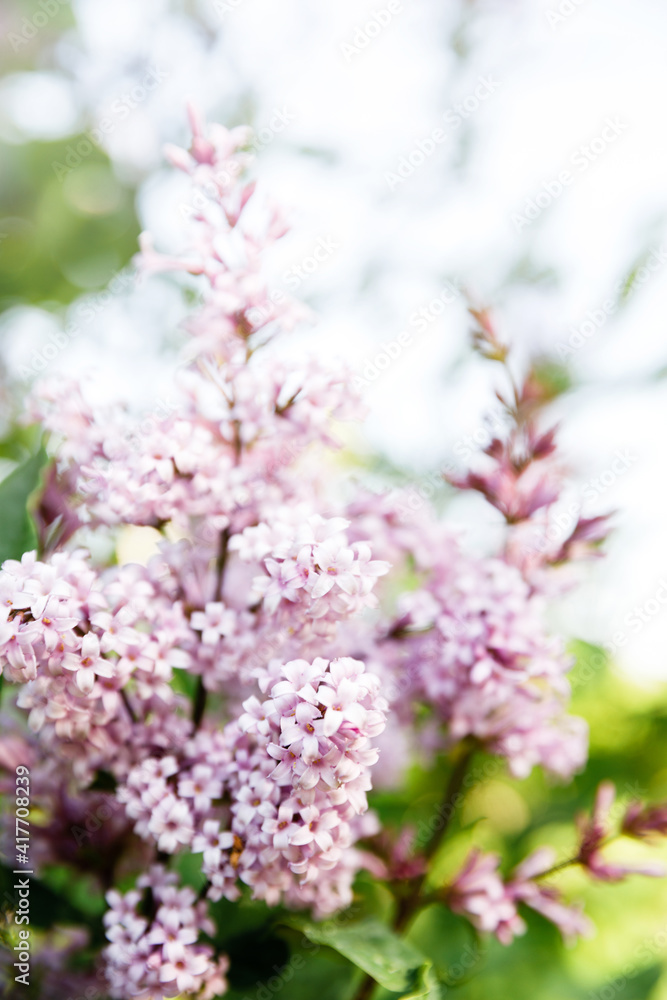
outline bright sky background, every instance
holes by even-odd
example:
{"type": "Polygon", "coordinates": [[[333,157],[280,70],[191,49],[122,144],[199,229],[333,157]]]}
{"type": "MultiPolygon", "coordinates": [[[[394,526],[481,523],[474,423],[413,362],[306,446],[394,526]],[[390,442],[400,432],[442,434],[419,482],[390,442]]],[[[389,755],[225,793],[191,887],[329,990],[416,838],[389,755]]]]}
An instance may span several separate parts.
{"type": "MultiPolygon", "coordinates": [[[[501,329],[523,348],[555,353],[593,312],[596,330],[569,359],[581,387],[561,401],[562,440],[577,477],[570,502],[583,502],[587,516],[618,508],[617,527],[607,559],[594,567],[563,613],[566,631],[603,643],[622,631],[630,638],[615,655],[633,675],[666,679],[667,604],[651,603],[667,573],[667,525],[664,518],[667,391],[656,375],[667,366],[667,126],[665,122],[667,7],[650,0],[508,0],[464,4],[450,0],[394,0],[377,32],[372,17],[389,9],[388,0],[201,0],[193,5],[162,0],[74,0],[78,29],[60,38],[51,62],[39,73],[15,75],[0,81],[0,138],[13,142],[67,135],[110,118],[114,126],[104,142],[120,177],[139,178],[141,219],[165,244],[178,238],[181,186],[160,168],[162,143],[185,140],[184,103],[189,98],[226,125],[249,120],[261,131],[279,110],[291,121],[259,152],[259,174],[266,189],[291,206],[295,231],[284,243],[278,274],[309,257],[320,238],[340,244],[297,291],[323,316],[319,326],[294,339],[293,350],[344,357],[360,375],[385,342],[397,338],[413,312],[437,298],[448,280],[461,282],[483,303],[497,305],[501,329]],[[625,306],[605,316],[603,303],[618,300],[619,284],[655,250],[625,306]],[[126,115],[117,103],[151,71],[165,78],[126,115]],[[419,143],[430,155],[399,184],[393,177],[403,157],[419,162],[419,143]],[[647,620],[634,634],[625,617],[648,600],[647,620]],[[546,206],[528,226],[516,221],[537,196],[546,206]],[[628,458],[622,474],[611,470],[619,451],[628,458]],[[435,128],[444,130],[444,141],[423,147],[435,128]],[[568,170],[570,181],[559,194],[555,180],[568,170]],[[456,119],[456,105],[469,109],[467,120],[456,119]],[[585,170],[581,146],[591,149],[585,170]]],[[[453,460],[455,444],[481,426],[493,370],[468,357],[466,311],[460,297],[429,324],[367,390],[369,439],[417,477],[453,460]]],[[[164,325],[173,330],[179,315],[178,296],[154,285],[99,309],[95,323],[52,364],[77,371],[97,362],[107,373],[107,390],[145,391],[145,373],[164,325]]],[[[54,320],[32,309],[11,315],[9,361],[17,371],[29,348],[44,343],[54,320]]],[[[460,517],[472,524],[475,511],[461,504],[460,517]]],[[[485,535],[476,528],[471,543],[483,545],[485,535]]]]}

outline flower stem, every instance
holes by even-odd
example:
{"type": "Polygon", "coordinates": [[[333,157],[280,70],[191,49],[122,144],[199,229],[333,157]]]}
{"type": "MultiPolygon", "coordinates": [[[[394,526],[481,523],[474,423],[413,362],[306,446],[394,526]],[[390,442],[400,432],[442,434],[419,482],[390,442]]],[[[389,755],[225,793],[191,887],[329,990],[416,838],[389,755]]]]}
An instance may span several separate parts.
{"type": "MultiPolygon", "coordinates": [[[[424,859],[429,860],[434,856],[445,837],[455,812],[455,808],[469,767],[477,748],[474,744],[466,747],[453,767],[438,814],[442,818],[442,822],[432,833],[423,851],[424,859]]],[[[415,879],[408,894],[400,900],[394,926],[395,930],[402,930],[419,906],[428,872],[426,871],[415,879]]]]}
{"type": "Polygon", "coordinates": [[[535,880],[547,878],[561,870],[580,863],[579,856],[575,856],[564,861],[554,865],[545,871],[534,876],[535,880]]]}
{"type": "MultiPolygon", "coordinates": [[[[563,869],[579,864],[585,864],[585,858],[582,858],[581,852],[576,855],[554,865],[545,871],[535,876],[535,879],[542,879],[550,876],[563,869]]],[[[602,847],[607,845],[618,839],[621,835],[620,832],[609,836],[600,842],[598,846],[602,847]]]]}
{"type": "MultiPolygon", "coordinates": [[[[429,860],[435,855],[447,832],[454,814],[458,798],[462,790],[468,769],[477,749],[476,744],[467,744],[452,769],[442,802],[437,813],[442,817],[442,823],[432,834],[427,843],[423,852],[424,860],[429,860]]],[[[395,931],[401,932],[421,906],[430,901],[431,897],[422,895],[428,872],[426,871],[411,882],[410,890],[399,902],[393,926],[395,931]]],[[[374,978],[367,974],[362,981],[359,988],[353,1000],[369,1000],[376,985],[374,978]]]]}
{"type": "MultiPolygon", "coordinates": [[[[221,532],[216,566],[215,586],[213,600],[220,602],[229,548],[230,532],[229,525],[221,532]]],[[[202,676],[199,676],[194,700],[192,721],[195,733],[199,728],[205,712],[207,700],[207,691],[202,676]]]]}
{"type": "Polygon", "coordinates": [[[129,701],[128,695],[125,689],[121,688],[119,692],[121,698],[130,718],[133,724],[137,722],[137,717],[129,701]]]}
{"type": "Polygon", "coordinates": [[[213,601],[220,601],[221,599],[224,576],[227,561],[230,535],[230,530],[228,525],[221,533],[218,554],[216,562],[216,581],[213,601]]]}
{"type": "Polygon", "coordinates": [[[366,975],[361,983],[359,991],[355,995],[354,1000],[369,1000],[376,985],[376,983],[372,976],[366,975]]]}
{"type": "Polygon", "coordinates": [[[198,678],[193,707],[192,723],[194,732],[198,730],[201,724],[206,707],[207,697],[207,692],[202,679],[201,674],[198,678]]]}

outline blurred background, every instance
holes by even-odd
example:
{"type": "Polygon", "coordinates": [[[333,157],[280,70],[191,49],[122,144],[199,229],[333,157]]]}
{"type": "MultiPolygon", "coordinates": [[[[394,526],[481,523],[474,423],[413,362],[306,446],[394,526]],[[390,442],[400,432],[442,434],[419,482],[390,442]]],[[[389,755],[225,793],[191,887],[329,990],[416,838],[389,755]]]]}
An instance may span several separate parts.
{"type": "MultiPolygon", "coordinates": [[[[562,392],[552,406],[574,477],[561,514],[565,533],[574,508],[589,516],[617,510],[607,558],[587,571],[585,584],[557,610],[558,628],[610,653],[611,673],[585,689],[589,715],[606,706],[594,728],[593,760],[627,768],[626,782],[660,772],[644,795],[667,785],[664,768],[667,622],[667,523],[663,517],[667,412],[667,126],[665,122],[667,8],[650,0],[317,0],[114,0],[3,0],[0,9],[0,321],[3,415],[0,475],[11,469],[21,447],[10,429],[30,384],[40,375],[97,369],[101,394],[131,396],[138,410],[149,410],[172,373],[184,303],[179,288],[164,278],[133,285],[131,262],[141,229],[152,230],[161,249],[181,244],[188,212],[185,179],[164,168],[163,144],[187,142],[186,101],[228,126],[249,122],[256,131],[254,171],[267,191],[287,206],[294,228],[271,263],[276,283],[304,299],[322,318],[291,336],[283,350],[345,359],[360,379],[370,412],[364,428],[350,439],[360,464],[449,504],[449,516],[470,530],[470,544],[483,550],[493,543],[499,527],[481,500],[449,497],[438,473],[463,466],[473,447],[488,444],[496,370],[471,355],[466,298],[493,309],[502,334],[516,346],[518,367],[529,354],[540,354],[562,392]],[[621,704],[644,722],[621,725],[621,704]],[[407,329],[409,344],[391,348],[407,329]]],[[[627,891],[666,939],[646,967],[667,943],[665,892],[650,886],[608,893],[597,917],[612,928],[568,957],[571,979],[539,997],[588,996],[602,969],[611,977],[649,932],[641,921],[624,926],[627,891]]],[[[667,996],[660,988],[637,974],[623,985],[623,997],[667,996]]],[[[501,799],[500,814],[511,813],[509,791],[501,799]]],[[[526,971],[526,996],[537,993],[526,971]]]]}

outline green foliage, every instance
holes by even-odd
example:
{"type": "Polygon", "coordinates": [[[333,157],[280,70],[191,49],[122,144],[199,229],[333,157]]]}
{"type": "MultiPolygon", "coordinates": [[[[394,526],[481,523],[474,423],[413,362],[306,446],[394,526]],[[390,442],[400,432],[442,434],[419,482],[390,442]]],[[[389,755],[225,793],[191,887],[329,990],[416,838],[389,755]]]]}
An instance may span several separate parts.
{"type": "Polygon", "coordinates": [[[408,935],[410,941],[417,944],[420,950],[432,963],[432,976],[437,977],[438,981],[449,987],[460,987],[467,980],[480,973],[484,966],[486,946],[478,937],[468,921],[452,913],[448,908],[438,904],[426,907],[412,923],[408,935]]]}
{"type": "Polygon", "coordinates": [[[564,365],[548,357],[538,358],[534,365],[533,373],[536,380],[544,393],[546,399],[552,399],[572,389],[572,375],[564,365]]]}
{"type": "Polygon", "coordinates": [[[438,1000],[442,995],[437,977],[430,964],[426,963],[418,972],[417,982],[415,986],[409,993],[404,995],[400,1000],[438,1000]]]}
{"type": "Polygon", "coordinates": [[[34,524],[28,510],[28,500],[39,484],[41,471],[47,461],[47,455],[42,445],[37,453],[24,462],[4,479],[0,484],[0,563],[8,559],[19,559],[26,552],[37,547],[37,536],[34,524]]]}
{"type": "MultiPolygon", "coordinates": [[[[425,964],[424,956],[409,942],[399,937],[388,927],[375,918],[369,917],[351,924],[344,923],[339,920],[331,920],[316,924],[305,920],[292,922],[311,942],[328,946],[341,954],[387,989],[396,992],[414,989],[423,978],[422,971],[425,964]]],[[[409,994],[420,996],[425,994],[409,994]]]]}
{"type": "Polygon", "coordinates": [[[4,148],[0,178],[0,311],[16,304],[70,303],[83,292],[104,287],[115,272],[124,267],[136,251],[138,226],[133,204],[133,194],[117,180],[105,155],[97,146],[71,170],[67,165],[68,153],[83,138],[79,136],[52,143],[32,143],[4,148]]]}

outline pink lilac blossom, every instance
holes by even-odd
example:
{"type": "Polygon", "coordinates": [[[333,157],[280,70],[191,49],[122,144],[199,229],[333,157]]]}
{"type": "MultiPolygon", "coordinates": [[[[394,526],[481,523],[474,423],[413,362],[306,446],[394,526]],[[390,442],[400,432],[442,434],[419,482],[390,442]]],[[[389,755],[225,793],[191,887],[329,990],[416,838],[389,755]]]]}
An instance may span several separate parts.
{"type": "Polygon", "coordinates": [[[657,836],[667,836],[667,805],[663,804],[652,806],[645,806],[636,800],[629,805],[623,818],[622,827],[622,832],[628,836],[640,839],[647,839],[657,836]]]}
{"type": "Polygon", "coordinates": [[[508,892],[498,871],[500,859],[496,854],[483,855],[480,851],[473,851],[447,891],[447,901],[453,911],[466,916],[480,932],[493,932],[502,943],[510,944],[514,936],[525,933],[526,925],[518,914],[514,900],[508,892]]]}
{"type": "MultiPolygon", "coordinates": [[[[636,874],[657,877],[665,877],[667,871],[662,864],[631,865],[619,864],[606,860],[600,850],[612,835],[610,824],[610,812],[615,800],[616,790],[612,782],[606,781],[599,785],[591,817],[579,817],[578,822],[580,837],[580,843],[577,860],[594,878],[609,882],[621,881],[629,875],[636,874]]],[[[633,809],[630,820],[630,830],[633,823],[637,823],[637,817],[633,809]]],[[[640,821],[636,829],[644,832],[644,826],[640,821]]],[[[625,827],[622,823],[621,831],[625,833],[625,827]]],[[[661,810],[664,818],[664,805],[661,810]]]]}
{"type": "Polygon", "coordinates": [[[77,762],[82,778],[101,766],[120,776],[150,748],[166,747],[172,739],[186,739],[189,723],[173,714],[186,703],[170,686],[174,666],[187,664],[185,648],[192,634],[169,582],[155,562],[151,570],[136,566],[112,567],[98,573],[85,551],[56,552],[46,564],[28,552],[20,562],[6,561],[0,573],[0,584],[6,596],[7,622],[0,647],[8,679],[22,684],[17,705],[29,712],[28,726],[77,762]],[[167,736],[166,719],[171,720],[167,736]]]}
{"type": "Polygon", "coordinates": [[[564,940],[568,943],[574,943],[578,937],[590,937],[593,932],[593,925],[583,913],[581,904],[568,904],[563,901],[560,891],[552,886],[537,880],[556,864],[556,853],[552,848],[543,847],[537,849],[514,870],[506,886],[507,895],[516,902],[520,902],[539,913],[554,924],[560,930],[564,940]]]}
{"type": "Polygon", "coordinates": [[[153,866],[148,873],[137,880],[138,888],[123,895],[114,889],[105,895],[110,908],[104,916],[105,934],[110,943],[105,947],[106,973],[110,996],[119,1000],[134,997],[144,1000],[162,1000],[180,995],[195,996],[200,1000],[212,1000],[226,991],[228,961],[224,955],[216,959],[211,945],[199,943],[200,933],[214,935],[215,929],[206,912],[206,902],[196,901],[196,895],[190,887],[177,888],[175,877],[160,866],[153,866]],[[149,916],[140,914],[139,908],[145,893],[140,890],[150,892],[149,916]]]}
{"type": "Polygon", "coordinates": [[[591,816],[579,818],[579,847],[574,856],[556,864],[556,852],[550,847],[539,847],[513,871],[506,882],[499,872],[500,858],[495,854],[483,854],[478,848],[472,851],[461,870],[444,892],[444,897],[453,911],[467,917],[479,931],[492,932],[504,944],[509,944],[515,935],[523,933],[525,925],[518,913],[517,904],[521,903],[539,913],[559,928],[566,943],[592,934],[592,924],[583,914],[581,904],[566,904],[559,889],[545,881],[553,871],[578,863],[592,878],[606,882],[616,882],[634,874],[664,878],[665,870],[661,864],[627,865],[610,862],[601,855],[601,848],[620,834],[641,838],[657,833],[664,833],[666,809],[664,805],[643,808],[637,803],[632,803],[625,811],[618,832],[611,827],[610,816],[616,793],[612,782],[605,781],[598,788],[591,816]]]}
{"type": "Polygon", "coordinates": [[[274,905],[283,898],[294,904],[311,904],[320,913],[330,913],[351,897],[351,886],[360,858],[352,848],[361,830],[376,830],[358,819],[366,812],[369,770],[378,756],[370,741],[384,729],[386,705],[379,693],[380,679],[365,672],[362,663],[346,657],[328,662],[320,658],[313,661],[297,660],[274,668],[259,681],[258,694],[245,699],[241,716],[220,732],[202,730],[186,744],[179,764],[174,756],[145,760],[131,772],[118,794],[141,837],[155,842],[159,850],[170,854],[186,845],[203,856],[203,870],[210,882],[209,898],[238,898],[240,882],[252,887],[253,896],[274,905]]]}
{"type": "Polygon", "coordinates": [[[402,497],[358,498],[349,512],[355,530],[372,537],[374,554],[398,564],[410,554],[418,586],[398,596],[393,617],[380,620],[373,638],[369,632],[358,640],[367,665],[383,677],[392,707],[407,724],[411,721],[410,705],[429,704],[437,721],[445,724],[445,739],[450,745],[471,736],[487,751],[505,756],[513,774],[523,778],[537,764],[565,779],[584,765],[588,748],[585,722],[567,714],[571,660],[565,653],[562,640],[549,636],[545,628],[546,597],[523,577],[518,567],[500,558],[471,557],[463,551],[459,538],[419,511],[412,521],[397,516],[402,497]]]}
{"type": "Polygon", "coordinates": [[[577,904],[565,904],[558,889],[537,881],[554,864],[555,852],[550,848],[539,848],[519,865],[506,883],[498,871],[500,860],[496,854],[484,854],[477,850],[472,851],[461,870],[446,891],[446,899],[453,911],[467,917],[479,931],[493,933],[502,944],[509,945],[515,936],[525,933],[527,925],[518,913],[517,904],[522,903],[539,913],[558,927],[566,941],[572,942],[581,936],[589,936],[592,932],[592,926],[577,904]]]}

